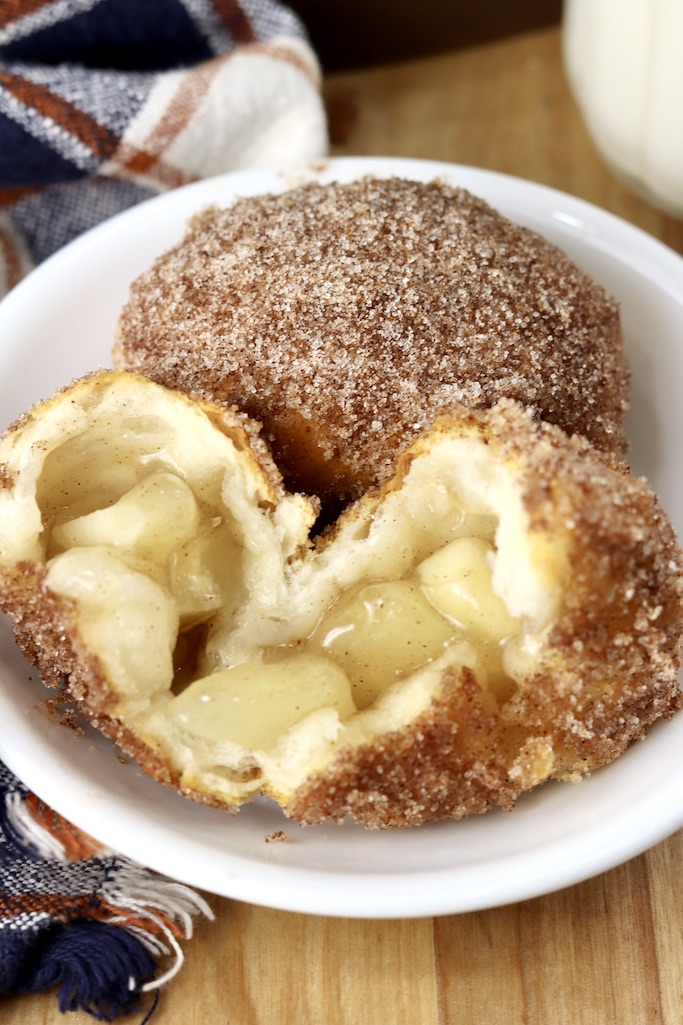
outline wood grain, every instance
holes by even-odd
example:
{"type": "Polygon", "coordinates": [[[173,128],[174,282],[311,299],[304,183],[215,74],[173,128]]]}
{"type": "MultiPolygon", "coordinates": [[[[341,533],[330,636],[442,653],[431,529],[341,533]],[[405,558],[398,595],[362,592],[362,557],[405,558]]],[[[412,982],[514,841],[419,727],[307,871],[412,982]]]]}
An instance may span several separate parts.
{"type": "Polygon", "coordinates": [[[570,94],[563,69],[559,29],[555,28],[428,59],[327,76],[325,86],[333,139],[332,155],[375,154],[417,157],[485,167],[550,185],[591,201],[621,216],[683,252],[683,222],[659,212],[629,191],[600,161],[570,94]]]}
{"type": "MultiPolygon", "coordinates": [[[[683,831],[645,854],[602,876],[551,895],[504,908],[435,919],[384,921],[337,920],[267,910],[223,899],[209,898],[217,914],[215,923],[202,923],[186,949],[186,965],[163,993],[153,1025],[414,1025],[680,1025],[683,1021],[683,941],[680,870],[683,859],[683,831]]],[[[562,69],[559,30],[552,29],[429,59],[328,76],[324,85],[335,139],[333,153],[415,156],[484,166],[546,183],[590,200],[635,223],[683,254],[683,222],[665,216],[630,193],[600,162],[570,96],[562,69]]],[[[5,1000],[0,1006],[0,1020],[11,1025],[55,1025],[62,1021],[52,995],[5,1000]]],[[[85,1014],[72,1014],[66,1021],[78,1025],[92,1021],[85,1014]]],[[[141,1013],[122,1020],[122,1025],[138,1025],[141,1013]]]]}

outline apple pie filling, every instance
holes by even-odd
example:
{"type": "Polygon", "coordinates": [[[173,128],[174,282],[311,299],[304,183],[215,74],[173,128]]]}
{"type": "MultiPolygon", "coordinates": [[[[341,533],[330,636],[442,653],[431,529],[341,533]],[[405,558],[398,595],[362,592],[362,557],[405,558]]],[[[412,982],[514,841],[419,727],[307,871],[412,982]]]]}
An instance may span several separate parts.
{"type": "Polygon", "coordinates": [[[253,594],[243,556],[253,542],[215,490],[212,501],[157,447],[153,455],[129,443],[114,464],[123,468],[110,477],[102,471],[100,438],[74,441],[49,457],[37,489],[47,520],[47,584],[53,592],[76,603],[80,633],[88,647],[98,654],[117,693],[125,697],[127,716],[147,710],[150,698],[175,730],[215,745],[226,743],[259,752],[272,752],[285,734],[312,713],[328,709],[342,725],[420,672],[455,664],[470,664],[493,703],[501,704],[514,692],[521,628],[520,615],[513,615],[494,586],[498,517],[479,497],[473,509],[466,510],[456,487],[438,476],[439,454],[423,457],[437,464],[428,484],[410,478],[375,511],[362,530],[354,521],[327,546],[306,556],[306,573],[282,563],[283,582],[273,581],[272,593],[253,594]],[[56,498],[58,469],[75,460],[79,466],[63,478],[82,481],[82,494],[65,493],[61,506],[56,498]]]}

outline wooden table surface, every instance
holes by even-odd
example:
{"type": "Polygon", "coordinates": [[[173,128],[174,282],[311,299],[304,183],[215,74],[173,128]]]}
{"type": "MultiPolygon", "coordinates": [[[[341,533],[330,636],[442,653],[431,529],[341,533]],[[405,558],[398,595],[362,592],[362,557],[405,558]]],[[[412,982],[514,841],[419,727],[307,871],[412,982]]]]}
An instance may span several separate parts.
{"type": "MultiPolygon", "coordinates": [[[[683,1021],[683,910],[681,898],[682,831],[642,856],[595,879],[554,894],[499,909],[433,919],[375,921],[341,920],[273,911],[209,896],[217,920],[199,923],[181,972],[163,991],[153,1025],[525,1025],[681,1025],[683,1021]]],[[[474,48],[405,63],[331,75],[325,81],[335,155],[400,155],[471,164],[523,176],[583,197],[636,224],[683,254],[683,223],[660,213],[628,192],[598,160],[568,91],[562,67],[559,30],[554,28],[474,48]]],[[[11,999],[0,1004],[0,1021],[14,1025],[53,1025],[63,1021],[52,995],[11,999]]],[[[77,1012],[65,1020],[76,1025],[93,1020],[77,1012]]],[[[139,1023],[142,1013],[121,1019],[122,1025],[139,1023]]]]}

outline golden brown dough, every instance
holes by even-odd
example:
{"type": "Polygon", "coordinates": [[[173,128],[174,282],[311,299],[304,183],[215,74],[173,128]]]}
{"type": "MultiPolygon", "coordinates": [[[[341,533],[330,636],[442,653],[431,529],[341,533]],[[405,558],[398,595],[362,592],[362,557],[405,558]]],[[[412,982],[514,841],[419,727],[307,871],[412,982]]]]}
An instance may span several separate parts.
{"type": "Polygon", "coordinates": [[[586,437],[597,447],[623,456],[627,377],[617,305],[600,287],[551,244],[525,228],[518,227],[466,191],[435,182],[367,178],[350,184],[306,185],[283,194],[241,199],[227,210],[210,209],[193,217],[184,240],[135,282],[119,323],[116,362],[160,382],[220,402],[235,403],[261,423],[289,489],[318,495],[331,509],[389,478],[395,456],[455,403],[482,409],[505,395],[533,408],[544,419],[586,437]]]}
{"type": "Polygon", "coordinates": [[[145,771],[195,799],[235,810],[261,792],[275,799],[291,817],[306,824],[351,817],[369,828],[408,826],[513,806],[518,796],[549,779],[575,779],[614,760],[654,722],[679,709],[683,627],[682,554],[651,487],[577,437],[572,438],[506,399],[487,412],[461,408],[439,421],[400,457],[392,479],[348,508],[333,528],[311,548],[308,539],[316,510],[304,497],[286,494],[245,418],[128,374],[106,373],[76,383],[15,425],[0,442],[0,606],[11,616],[19,644],[50,685],[67,676],[70,692],[94,724],[136,756],[145,771]]]}

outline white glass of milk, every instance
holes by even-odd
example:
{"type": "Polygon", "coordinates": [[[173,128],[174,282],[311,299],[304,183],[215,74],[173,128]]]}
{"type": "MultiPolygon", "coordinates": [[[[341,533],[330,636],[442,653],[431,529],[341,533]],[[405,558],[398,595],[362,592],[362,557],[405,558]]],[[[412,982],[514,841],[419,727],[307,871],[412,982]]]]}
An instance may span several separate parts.
{"type": "Polygon", "coordinates": [[[683,0],[564,0],[563,41],[565,65],[571,87],[593,141],[605,160],[632,189],[667,212],[683,218],[683,0]]]}

